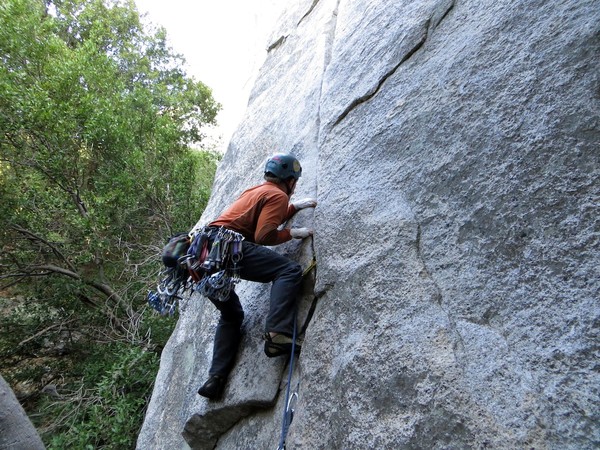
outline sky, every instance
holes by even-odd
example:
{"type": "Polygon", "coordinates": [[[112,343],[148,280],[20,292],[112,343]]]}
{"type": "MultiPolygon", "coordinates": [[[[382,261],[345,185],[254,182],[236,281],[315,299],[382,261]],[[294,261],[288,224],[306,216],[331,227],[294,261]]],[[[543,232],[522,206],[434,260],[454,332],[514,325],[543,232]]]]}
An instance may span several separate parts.
{"type": "Polygon", "coordinates": [[[222,104],[222,110],[217,117],[218,127],[210,136],[211,141],[216,141],[219,149],[224,150],[243,115],[255,77],[266,56],[267,41],[285,4],[285,0],[135,0],[138,11],[147,15],[145,20],[166,28],[168,41],[176,53],[183,54],[187,62],[186,72],[212,89],[215,100],[222,104]]]}

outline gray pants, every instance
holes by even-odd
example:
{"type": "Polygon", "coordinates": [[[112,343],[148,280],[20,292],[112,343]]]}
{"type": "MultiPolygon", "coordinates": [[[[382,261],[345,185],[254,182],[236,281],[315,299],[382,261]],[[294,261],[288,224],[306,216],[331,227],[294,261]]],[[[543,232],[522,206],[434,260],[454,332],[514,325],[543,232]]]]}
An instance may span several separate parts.
{"type": "MultiPolygon", "coordinates": [[[[302,267],[297,263],[263,246],[243,241],[243,258],[239,264],[241,278],[250,281],[264,283],[272,282],[269,312],[266,319],[266,331],[279,333],[292,336],[294,315],[296,304],[296,299],[302,279],[302,267]]],[[[244,317],[244,313],[237,294],[232,291],[227,301],[223,302],[216,300],[210,299],[221,313],[214,340],[213,357],[209,375],[218,375],[226,377],[233,367],[241,336],[240,328],[244,317]]]]}

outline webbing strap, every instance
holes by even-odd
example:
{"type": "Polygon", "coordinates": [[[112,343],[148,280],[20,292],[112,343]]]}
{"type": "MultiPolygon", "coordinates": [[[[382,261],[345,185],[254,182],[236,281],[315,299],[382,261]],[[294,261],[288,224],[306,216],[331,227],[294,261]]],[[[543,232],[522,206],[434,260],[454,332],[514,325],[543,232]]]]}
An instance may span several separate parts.
{"type": "Polygon", "coordinates": [[[309,274],[312,269],[316,267],[316,259],[314,256],[313,258],[309,264],[303,272],[302,276],[304,277],[309,274]]]}

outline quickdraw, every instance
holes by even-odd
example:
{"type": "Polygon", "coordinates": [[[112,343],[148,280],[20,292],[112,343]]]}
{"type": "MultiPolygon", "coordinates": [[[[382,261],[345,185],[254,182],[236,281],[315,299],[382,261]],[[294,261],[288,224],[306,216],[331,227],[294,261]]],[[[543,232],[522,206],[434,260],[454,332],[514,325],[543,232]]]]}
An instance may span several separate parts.
{"type": "MultiPolygon", "coordinates": [[[[147,296],[148,304],[162,315],[173,315],[186,290],[191,289],[207,297],[221,301],[226,301],[237,283],[241,280],[238,263],[243,259],[242,242],[244,238],[241,234],[225,228],[205,227],[200,231],[194,230],[189,236],[187,252],[177,259],[173,267],[168,267],[162,272],[164,276],[157,286],[157,292],[149,291],[147,296]]],[[[181,235],[177,235],[168,242],[167,247],[172,248],[174,239],[182,240],[181,235]]]]}
{"type": "Polygon", "coordinates": [[[222,270],[209,276],[206,276],[196,285],[195,290],[205,296],[223,302],[227,300],[231,291],[239,280],[235,279],[228,274],[227,270],[222,270]]]}

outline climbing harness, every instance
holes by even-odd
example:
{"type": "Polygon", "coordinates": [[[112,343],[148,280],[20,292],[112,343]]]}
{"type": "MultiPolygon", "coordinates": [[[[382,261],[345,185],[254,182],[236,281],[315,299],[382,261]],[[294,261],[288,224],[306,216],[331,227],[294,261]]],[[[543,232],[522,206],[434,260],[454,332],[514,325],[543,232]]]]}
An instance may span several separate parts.
{"type": "Polygon", "coordinates": [[[179,234],[172,237],[163,250],[163,262],[167,268],[161,272],[162,278],[157,287],[157,291],[149,291],[147,296],[148,304],[162,315],[173,315],[186,290],[192,290],[212,299],[225,302],[237,283],[241,280],[238,265],[243,257],[242,244],[244,238],[241,234],[223,227],[205,227],[200,230],[194,230],[188,235],[179,234]]]}

